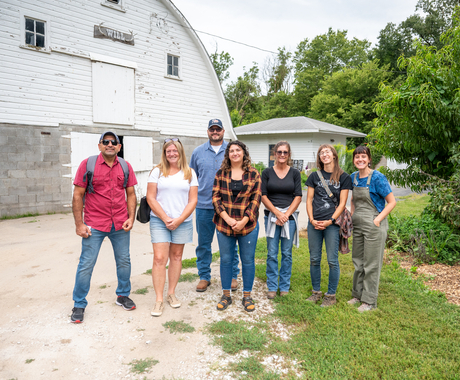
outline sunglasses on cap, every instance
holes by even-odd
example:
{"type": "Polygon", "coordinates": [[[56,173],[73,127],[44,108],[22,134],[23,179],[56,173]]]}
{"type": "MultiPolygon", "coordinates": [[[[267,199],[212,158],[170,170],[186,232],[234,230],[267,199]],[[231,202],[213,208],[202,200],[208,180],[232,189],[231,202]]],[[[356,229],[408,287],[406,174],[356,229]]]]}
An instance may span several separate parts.
{"type": "Polygon", "coordinates": [[[104,146],[108,146],[110,142],[111,144],[112,142],[112,146],[116,146],[118,145],[118,141],[115,139],[103,139],[101,142],[104,146]]]}
{"type": "Polygon", "coordinates": [[[171,141],[178,142],[180,142],[179,138],[168,138],[164,139],[164,144],[165,144],[171,141]]]}

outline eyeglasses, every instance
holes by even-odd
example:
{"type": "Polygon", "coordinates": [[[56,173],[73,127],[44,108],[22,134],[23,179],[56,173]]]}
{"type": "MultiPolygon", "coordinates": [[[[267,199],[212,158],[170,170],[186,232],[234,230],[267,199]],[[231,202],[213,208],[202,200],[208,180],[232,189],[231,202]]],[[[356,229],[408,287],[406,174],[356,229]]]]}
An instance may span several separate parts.
{"type": "Polygon", "coordinates": [[[277,151],[276,154],[280,156],[284,155],[288,155],[290,153],[287,151],[277,151]]]}
{"type": "Polygon", "coordinates": [[[164,144],[165,144],[171,141],[178,142],[180,142],[179,138],[168,138],[164,139],[164,144]]]}
{"type": "Polygon", "coordinates": [[[104,139],[101,141],[104,146],[108,146],[110,142],[111,144],[112,142],[112,146],[116,146],[118,145],[118,141],[116,140],[110,140],[104,139]]]}
{"type": "Polygon", "coordinates": [[[220,128],[211,128],[207,130],[210,131],[212,133],[216,132],[220,132],[223,130],[220,128]]]}
{"type": "Polygon", "coordinates": [[[323,156],[333,153],[332,152],[331,150],[324,150],[320,152],[319,155],[320,157],[323,156]]]}

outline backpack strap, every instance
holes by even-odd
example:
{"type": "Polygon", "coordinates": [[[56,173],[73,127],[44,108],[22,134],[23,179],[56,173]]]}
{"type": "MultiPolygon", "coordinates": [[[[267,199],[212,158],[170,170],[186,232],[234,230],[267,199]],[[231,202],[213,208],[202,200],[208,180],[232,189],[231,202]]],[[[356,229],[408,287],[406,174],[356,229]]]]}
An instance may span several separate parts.
{"type": "MultiPolygon", "coordinates": [[[[83,176],[83,181],[86,182],[87,180],[87,186],[86,190],[89,194],[94,193],[93,180],[95,169],[96,162],[99,155],[90,156],[87,161],[86,167],[86,171],[83,176]]],[[[129,175],[129,168],[127,162],[122,158],[118,156],[118,160],[122,168],[124,175],[124,180],[123,187],[126,188],[128,183],[129,175]]]]}
{"type": "Polygon", "coordinates": [[[118,156],[118,160],[123,170],[124,176],[124,180],[123,187],[126,188],[127,186],[129,175],[129,169],[127,163],[123,158],[119,157],[118,156]]]}
{"type": "Polygon", "coordinates": [[[95,166],[98,156],[99,155],[93,155],[95,156],[90,156],[87,161],[86,167],[86,171],[83,176],[83,181],[87,183],[86,192],[90,193],[88,194],[94,193],[93,183],[92,183],[94,171],[95,171],[95,166]]]}
{"type": "Polygon", "coordinates": [[[326,191],[328,196],[331,198],[336,206],[337,208],[338,203],[336,198],[332,192],[330,190],[321,172],[321,170],[318,170],[317,172],[322,184],[326,191]]]}

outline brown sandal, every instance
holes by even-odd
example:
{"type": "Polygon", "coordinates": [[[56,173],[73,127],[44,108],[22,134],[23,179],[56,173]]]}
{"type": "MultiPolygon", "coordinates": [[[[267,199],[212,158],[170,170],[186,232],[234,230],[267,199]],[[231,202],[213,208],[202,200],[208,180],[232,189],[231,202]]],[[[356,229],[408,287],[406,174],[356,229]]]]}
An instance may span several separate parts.
{"type": "Polygon", "coordinates": [[[248,297],[243,297],[242,302],[242,303],[244,307],[245,311],[249,312],[253,312],[255,309],[255,304],[252,298],[250,296],[248,297]]]}

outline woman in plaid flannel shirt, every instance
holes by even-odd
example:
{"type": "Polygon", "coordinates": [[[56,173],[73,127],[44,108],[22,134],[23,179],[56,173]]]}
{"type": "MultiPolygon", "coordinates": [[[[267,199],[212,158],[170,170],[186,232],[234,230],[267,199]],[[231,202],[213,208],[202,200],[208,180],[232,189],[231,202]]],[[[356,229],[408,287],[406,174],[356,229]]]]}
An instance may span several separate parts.
{"type": "Polygon", "coordinates": [[[216,213],[213,220],[216,225],[221,260],[220,271],[223,294],[216,310],[225,310],[232,302],[231,294],[232,266],[236,243],[238,242],[240,256],[242,263],[243,287],[243,305],[246,311],[251,312],[255,310],[254,302],[251,296],[255,273],[255,250],[257,242],[259,227],[258,223],[259,209],[261,198],[261,179],[257,170],[252,167],[250,157],[246,145],[238,140],[228,143],[222,165],[217,173],[214,181],[212,201],[216,213]]]}

